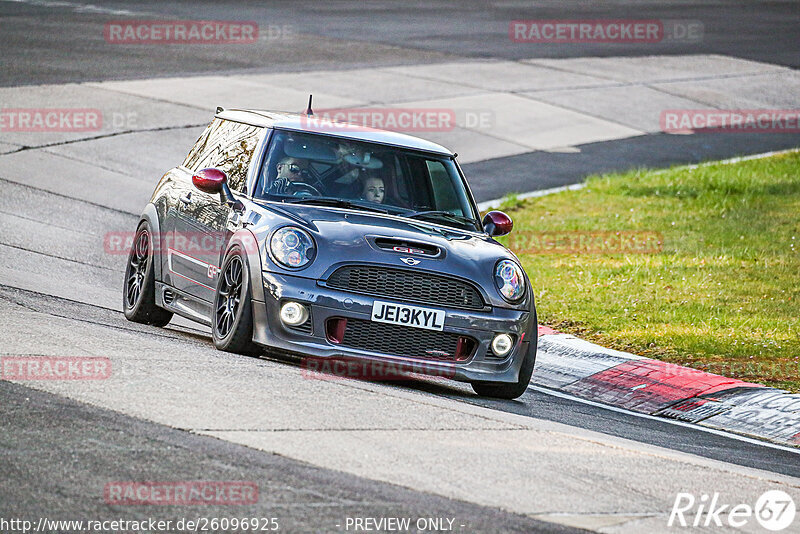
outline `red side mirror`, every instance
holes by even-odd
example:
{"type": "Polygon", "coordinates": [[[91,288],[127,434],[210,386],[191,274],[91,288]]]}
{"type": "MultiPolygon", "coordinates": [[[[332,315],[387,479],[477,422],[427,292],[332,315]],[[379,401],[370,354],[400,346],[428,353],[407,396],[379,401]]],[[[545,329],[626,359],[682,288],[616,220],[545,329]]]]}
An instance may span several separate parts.
{"type": "Polygon", "coordinates": [[[483,223],[484,228],[489,235],[494,236],[500,236],[508,234],[513,230],[513,221],[508,215],[500,211],[491,211],[484,216],[483,223]]]}
{"type": "Polygon", "coordinates": [[[206,168],[196,172],[192,177],[193,185],[200,190],[207,193],[212,194],[221,192],[227,181],[226,174],[221,170],[213,168],[206,168]]]}

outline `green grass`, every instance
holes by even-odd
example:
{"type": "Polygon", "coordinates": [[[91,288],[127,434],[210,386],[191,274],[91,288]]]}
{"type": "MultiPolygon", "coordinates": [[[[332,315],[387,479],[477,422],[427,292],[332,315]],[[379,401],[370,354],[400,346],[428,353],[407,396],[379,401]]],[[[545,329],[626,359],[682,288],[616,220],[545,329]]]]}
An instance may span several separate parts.
{"type": "Polygon", "coordinates": [[[534,254],[517,251],[534,285],[540,323],[587,338],[603,345],[712,372],[800,392],[800,152],[758,160],[661,171],[640,171],[589,178],[586,188],[523,201],[511,196],[504,206],[515,220],[514,233],[503,241],[514,249],[514,243],[526,243],[539,232],[586,231],[624,231],[655,232],[663,235],[663,248],[655,253],[554,253],[534,254]]]}

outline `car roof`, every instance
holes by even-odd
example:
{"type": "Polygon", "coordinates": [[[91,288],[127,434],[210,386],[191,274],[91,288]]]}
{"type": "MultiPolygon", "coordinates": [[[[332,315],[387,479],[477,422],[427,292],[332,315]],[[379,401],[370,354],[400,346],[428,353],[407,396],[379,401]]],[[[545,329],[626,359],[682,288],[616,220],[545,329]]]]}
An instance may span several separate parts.
{"type": "Polygon", "coordinates": [[[438,144],[405,134],[372,128],[360,125],[317,118],[313,116],[309,117],[303,114],[263,110],[246,110],[217,108],[216,117],[257,126],[335,136],[354,140],[378,143],[450,156],[455,155],[450,150],[438,144]]]}

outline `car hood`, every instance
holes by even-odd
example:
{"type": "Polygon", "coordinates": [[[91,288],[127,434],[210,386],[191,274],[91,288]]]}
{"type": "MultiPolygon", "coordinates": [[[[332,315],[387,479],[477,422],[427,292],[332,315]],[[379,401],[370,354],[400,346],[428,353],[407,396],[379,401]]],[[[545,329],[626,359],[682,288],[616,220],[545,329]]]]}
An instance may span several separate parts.
{"type": "MultiPolygon", "coordinates": [[[[510,251],[489,236],[466,232],[418,221],[374,213],[307,205],[275,204],[269,204],[270,217],[265,226],[272,229],[285,225],[296,225],[307,230],[315,239],[318,250],[316,259],[310,266],[292,274],[315,279],[325,279],[339,266],[347,263],[380,264],[395,268],[452,276],[476,282],[488,303],[494,306],[513,307],[502,299],[495,287],[493,276],[495,264],[502,259],[518,260],[510,251]],[[394,240],[399,245],[404,242],[438,248],[442,252],[436,257],[393,250],[394,240]],[[420,263],[412,266],[400,261],[404,258],[412,258],[420,263]],[[383,245],[387,240],[390,246],[377,246],[376,239],[383,245]]],[[[291,272],[270,261],[269,270],[291,272]]]]}

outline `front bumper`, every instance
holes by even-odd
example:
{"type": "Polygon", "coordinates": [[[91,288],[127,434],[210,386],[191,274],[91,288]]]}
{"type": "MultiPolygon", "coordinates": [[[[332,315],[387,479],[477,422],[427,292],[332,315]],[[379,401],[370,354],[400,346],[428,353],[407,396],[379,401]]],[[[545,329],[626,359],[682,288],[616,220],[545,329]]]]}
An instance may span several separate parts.
{"type": "Polygon", "coordinates": [[[264,301],[253,300],[254,331],[253,342],[266,347],[300,354],[316,359],[351,359],[412,366],[426,373],[462,381],[516,382],[523,361],[531,348],[535,353],[536,333],[535,314],[525,311],[494,307],[491,311],[459,310],[421,304],[415,305],[444,310],[446,314],[444,331],[473,338],[478,343],[471,356],[463,361],[444,361],[431,358],[413,358],[346,347],[329,341],[326,336],[326,322],[332,318],[340,318],[370,320],[374,300],[397,302],[393,299],[355,294],[318,285],[316,280],[268,272],[263,272],[262,277],[264,301]],[[280,305],[288,299],[307,305],[311,313],[311,333],[286,327],[279,318],[280,305]],[[491,353],[490,345],[494,335],[502,332],[513,335],[516,343],[510,354],[501,359],[491,353]]]}

